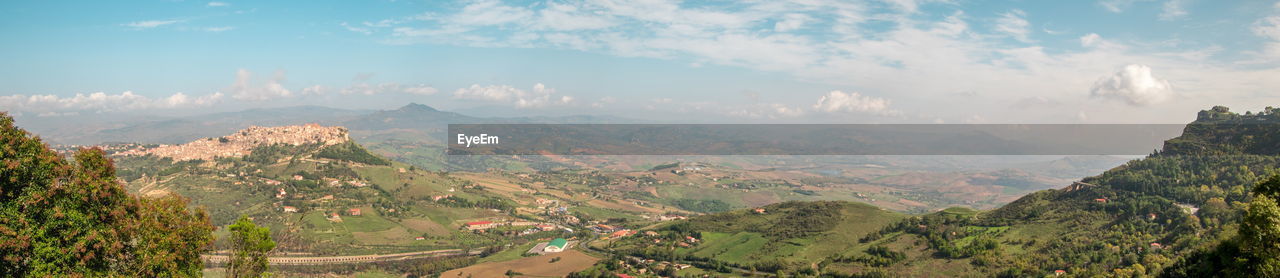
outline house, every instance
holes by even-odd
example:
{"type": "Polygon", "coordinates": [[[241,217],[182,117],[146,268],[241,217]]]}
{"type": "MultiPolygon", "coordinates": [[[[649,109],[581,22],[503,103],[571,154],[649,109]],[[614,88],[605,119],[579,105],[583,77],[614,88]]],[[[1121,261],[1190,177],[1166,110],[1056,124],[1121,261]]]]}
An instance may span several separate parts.
{"type": "Polygon", "coordinates": [[[513,221],[508,224],[511,226],[532,226],[537,224],[538,223],[527,221],[513,221]]]}
{"type": "Polygon", "coordinates": [[[300,175],[294,175],[293,174],[292,179],[296,181],[300,181],[304,179],[304,177],[300,175]]]}
{"type": "Polygon", "coordinates": [[[327,219],[332,222],[341,222],[343,221],[339,214],[337,213],[333,213],[329,215],[328,215],[327,219]]]}
{"type": "Polygon", "coordinates": [[[598,232],[603,233],[607,233],[615,231],[617,228],[613,226],[605,224],[597,224],[594,228],[598,232]]]}
{"type": "Polygon", "coordinates": [[[1150,247],[1153,249],[1161,249],[1163,248],[1162,244],[1155,242],[1154,242],[1150,244],[1150,247]]]}
{"type": "Polygon", "coordinates": [[[654,231],[647,231],[643,233],[647,236],[655,237],[660,235],[660,234],[654,231]]]}
{"type": "Polygon", "coordinates": [[[360,216],[361,214],[361,209],[357,208],[352,208],[348,210],[348,214],[352,216],[360,216]]]}
{"type": "Polygon", "coordinates": [[[612,233],[610,236],[614,238],[618,238],[627,236],[631,235],[635,233],[635,231],[624,229],[623,230],[619,230],[612,233]]]}
{"type": "Polygon", "coordinates": [[[1107,203],[1108,201],[1108,199],[1104,198],[1097,198],[1093,201],[1100,203],[1107,203]]]}
{"type": "Polygon", "coordinates": [[[425,240],[425,237],[419,236],[420,237],[415,237],[415,241],[418,241],[425,240]]]}
{"type": "Polygon", "coordinates": [[[282,199],[287,196],[287,191],[283,188],[279,188],[278,191],[278,193],[274,196],[278,199],[282,199]]]}
{"type": "Polygon", "coordinates": [[[765,214],[766,212],[767,211],[763,208],[757,208],[753,209],[753,212],[757,214],[765,214]]]}
{"type": "Polygon", "coordinates": [[[299,211],[296,207],[290,206],[283,206],[283,211],[286,212],[297,212],[299,211]]]}
{"type": "Polygon", "coordinates": [[[551,231],[555,229],[555,227],[554,225],[544,224],[540,224],[535,226],[542,231],[551,231]]]}
{"type": "Polygon", "coordinates": [[[492,228],[497,226],[497,223],[490,221],[475,221],[471,222],[465,223],[465,228],[469,230],[483,230],[492,228]]]}
{"type": "Polygon", "coordinates": [[[1066,274],[1066,271],[1061,269],[1057,269],[1059,270],[1055,270],[1054,273],[1055,276],[1060,276],[1066,274]]]}
{"type": "Polygon", "coordinates": [[[544,248],[542,252],[551,253],[555,253],[564,251],[567,247],[567,240],[563,238],[557,238],[549,242],[544,248]]]}

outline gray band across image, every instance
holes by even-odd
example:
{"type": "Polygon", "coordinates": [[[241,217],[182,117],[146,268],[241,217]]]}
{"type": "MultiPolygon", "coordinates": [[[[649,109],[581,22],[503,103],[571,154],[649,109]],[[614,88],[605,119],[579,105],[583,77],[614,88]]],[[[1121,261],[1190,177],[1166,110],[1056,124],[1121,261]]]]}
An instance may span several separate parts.
{"type": "Polygon", "coordinates": [[[1181,124],[452,124],[448,126],[447,154],[452,155],[1144,155],[1161,148],[1164,141],[1178,136],[1186,126],[1181,124]]]}

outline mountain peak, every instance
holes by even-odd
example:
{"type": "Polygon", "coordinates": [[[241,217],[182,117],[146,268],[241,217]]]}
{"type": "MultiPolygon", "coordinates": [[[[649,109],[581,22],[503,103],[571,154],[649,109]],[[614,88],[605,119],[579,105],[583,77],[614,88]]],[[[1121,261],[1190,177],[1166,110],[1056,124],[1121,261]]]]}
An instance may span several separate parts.
{"type": "Polygon", "coordinates": [[[423,104],[411,103],[398,109],[402,111],[412,111],[433,112],[438,112],[439,110],[423,104]]]}

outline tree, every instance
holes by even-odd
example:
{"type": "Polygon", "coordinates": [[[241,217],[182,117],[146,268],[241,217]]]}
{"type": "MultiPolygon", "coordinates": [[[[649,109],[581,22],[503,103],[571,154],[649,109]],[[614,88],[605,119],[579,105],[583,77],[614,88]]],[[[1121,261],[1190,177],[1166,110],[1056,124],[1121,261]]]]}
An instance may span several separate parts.
{"type": "Polygon", "coordinates": [[[270,237],[270,229],[266,227],[260,227],[253,223],[246,215],[242,215],[236,222],[229,227],[232,252],[228,262],[228,277],[270,277],[267,254],[277,245],[270,237]]]}
{"type": "Polygon", "coordinates": [[[13,125],[13,119],[0,112],[0,234],[0,277],[88,276],[196,276],[203,267],[199,254],[207,249],[211,240],[209,220],[202,210],[188,211],[185,200],[175,198],[152,200],[129,195],[117,181],[113,164],[100,149],[78,149],[69,160],[65,160],[36,137],[13,125]]]}
{"type": "Polygon", "coordinates": [[[1251,258],[1251,268],[1259,275],[1265,277],[1280,277],[1280,207],[1277,203],[1274,195],[1265,194],[1260,191],[1255,190],[1254,199],[1250,201],[1243,217],[1239,232],[1241,250],[1251,258]]]}

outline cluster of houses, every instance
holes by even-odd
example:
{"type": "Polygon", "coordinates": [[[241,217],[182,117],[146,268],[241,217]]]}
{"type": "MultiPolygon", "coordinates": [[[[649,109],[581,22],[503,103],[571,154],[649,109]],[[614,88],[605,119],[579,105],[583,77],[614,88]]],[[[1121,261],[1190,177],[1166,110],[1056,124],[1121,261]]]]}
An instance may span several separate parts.
{"type": "Polygon", "coordinates": [[[315,124],[274,127],[261,127],[253,126],[230,135],[216,138],[207,138],[179,145],[162,145],[152,148],[132,148],[116,154],[127,156],[139,156],[152,155],[171,158],[177,161],[182,161],[199,159],[208,160],[218,157],[242,157],[249,154],[254,147],[265,145],[282,144],[294,145],[313,144],[319,144],[326,146],[339,144],[349,140],[347,130],[342,127],[326,127],[315,124]]]}
{"type": "MultiPolygon", "coordinates": [[[[665,261],[659,261],[651,259],[641,259],[632,257],[627,260],[619,261],[619,263],[623,269],[633,270],[637,273],[643,274],[647,274],[650,268],[655,269],[660,269],[673,268],[676,270],[683,270],[692,267],[692,265],[676,263],[665,261]],[[646,267],[640,267],[642,266],[648,266],[646,267]]],[[[619,274],[618,277],[632,277],[628,275],[619,274]]]]}
{"type": "Polygon", "coordinates": [[[463,228],[472,231],[482,231],[503,226],[519,227],[526,226],[531,227],[520,232],[520,235],[525,235],[543,231],[551,231],[556,229],[559,227],[553,224],[528,221],[513,221],[499,222],[487,220],[483,220],[481,221],[475,221],[464,223],[463,228]]]}

